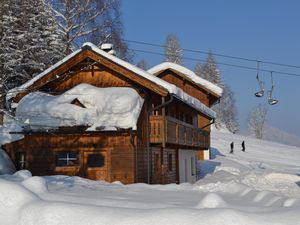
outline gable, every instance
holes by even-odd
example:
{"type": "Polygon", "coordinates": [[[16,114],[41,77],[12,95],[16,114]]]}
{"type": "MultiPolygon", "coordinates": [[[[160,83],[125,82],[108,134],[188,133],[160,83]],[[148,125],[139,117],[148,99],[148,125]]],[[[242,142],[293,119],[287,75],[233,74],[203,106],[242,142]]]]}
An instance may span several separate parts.
{"type": "Polygon", "coordinates": [[[148,72],[152,74],[157,76],[167,70],[170,70],[187,80],[191,81],[194,84],[199,88],[201,88],[205,90],[212,95],[218,98],[220,98],[222,94],[223,90],[221,88],[214,84],[209,81],[202,78],[197,75],[192,71],[187,68],[172,62],[164,62],[160,64],[155,66],[148,70],[148,72]]]}
{"type": "Polygon", "coordinates": [[[77,51],[66,60],[58,66],[51,70],[51,67],[42,74],[42,76],[33,79],[29,81],[29,85],[22,85],[19,89],[19,93],[13,98],[17,102],[24,96],[30,92],[38,90],[49,90],[57,92],[63,91],[80,83],[89,83],[96,86],[102,84],[103,79],[109,80],[108,76],[113,75],[115,84],[117,86],[129,86],[133,83],[152,91],[162,96],[166,96],[169,93],[166,89],[151,81],[144,78],[124,67],[98,54],[85,46],[81,51],[77,51]],[[97,69],[96,73],[91,70],[97,69]],[[103,71],[99,73],[99,69],[103,71]],[[91,71],[84,71],[88,69],[91,71]],[[83,71],[82,68],[86,68],[83,71]]]}
{"type": "Polygon", "coordinates": [[[194,83],[188,79],[186,79],[175,72],[171,70],[167,69],[168,70],[165,70],[156,76],[166,81],[175,85],[180,88],[185,92],[190,95],[196,98],[207,106],[210,106],[219,99],[206,90],[201,87],[198,86],[194,83]]]}
{"type": "MultiPolygon", "coordinates": [[[[148,90],[160,96],[164,97],[168,95],[174,96],[186,104],[212,118],[216,118],[216,113],[199,100],[185,92],[180,88],[157,77],[152,74],[141,69],[100,49],[92,43],[85,43],[82,48],[74,52],[32,79],[20,86],[9,91],[6,95],[7,106],[10,107],[14,102],[18,102],[26,95],[31,92],[38,91],[46,92],[50,94],[59,94],[78,84],[83,82],[79,80],[84,78],[84,82],[97,87],[96,82],[103,78],[103,75],[93,78],[95,74],[90,71],[86,71],[86,68],[93,67],[104,67],[107,72],[110,71],[113,79],[106,79],[107,81],[112,82],[119,81],[126,82],[134,88],[142,95],[148,90]],[[91,83],[87,82],[87,80],[94,81],[91,83]],[[78,75],[84,73],[82,76],[78,75]]],[[[116,84],[112,85],[108,85],[108,87],[113,86],[114,88],[116,84]]],[[[126,85],[124,84],[120,86],[126,87],[126,85]]]]}

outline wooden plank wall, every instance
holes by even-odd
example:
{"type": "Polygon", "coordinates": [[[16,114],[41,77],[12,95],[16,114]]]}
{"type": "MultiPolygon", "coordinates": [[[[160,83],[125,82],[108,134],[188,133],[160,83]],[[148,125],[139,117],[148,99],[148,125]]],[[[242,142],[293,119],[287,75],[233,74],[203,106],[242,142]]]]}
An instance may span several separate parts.
{"type": "Polygon", "coordinates": [[[59,92],[67,90],[79,84],[83,83],[87,83],[97,87],[132,87],[133,83],[129,80],[119,75],[118,73],[103,66],[93,66],[93,69],[89,69],[89,71],[85,71],[79,72],[62,81],[56,83],[52,83],[51,85],[53,90],[59,92]]]}
{"type": "Polygon", "coordinates": [[[51,175],[55,174],[74,175],[85,177],[84,165],[82,165],[83,159],[84,152],[106,152],[108,159],[106,162],[108,163],[107,168],[108,173],[104,179],[110,182],[118,180],[126,184],[135,182],[135,167],[134,148],[131,139],[134,138],[130,134],[126,133],[110,135],[106,134],[51,134],[47,133],[45,134],[36,134],[26,135],[22,142],[11,143],[11,144],[5,146],[5,148],[14,161],[16,160],[15,155],[16,152],[26,152],[27,169],[31,171],[33,175],[51,175]],[[75,151],[79,152],[81,162],[79,166],[65,167],[55,167],[55,153],[60,151],[75,151]]]}
{"type": "Polygon", "coordinates": [[[176,177],[177,162],[176,159],[176,149],[166,148],[163,152],[163,156],[164,174],[164,184],[175,183],[177,182],[176,177]],[[171,168],[169,168],[169,163],[171,163],[171,168]],[[171,162],[169,162],[169,160],[171,157],[171,162]]]}
{"type": "Polygon", "coordinates": [[[138,182],[147,183],[148,179],[148,166],[147,153],[147,149],[146,134],[147,136],[146,127],[146,119],[148,107],[148,102],[146,98],[138,120],[137,125],[137,132],[138,130],[136,137],[136,182],[138,182]]]}
{"type": "Polygon", "coordinates": [[[178,75],[177,74],[170,70],[167,70],[158,76],[161,78],[166,81],[175,85],[185,91],[185,92],[201,101],[201,102],[207,106],[210,106],[209,95],[210,95],[206,90],[202,89],[198,86],[187,80],[178,75]]]}

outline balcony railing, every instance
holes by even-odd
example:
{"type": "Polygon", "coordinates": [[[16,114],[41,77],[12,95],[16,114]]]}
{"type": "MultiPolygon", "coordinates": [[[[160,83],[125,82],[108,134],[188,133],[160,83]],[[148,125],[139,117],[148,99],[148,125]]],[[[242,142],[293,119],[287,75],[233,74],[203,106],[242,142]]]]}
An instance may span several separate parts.
{"type": "Polygon", "coordinates": [[[181,121],[171,117],[166,116],[164,122],[163,116],[150,116],[149,121],[149,125],[150,143],[162,143],[164,139],[166,143],[172,144],[176,144],[182,146],[186,146],[202,148],[208,148],[210,145],[210,137],[209,132],[199,128],[195,127],[192,125],[181,121]]]}

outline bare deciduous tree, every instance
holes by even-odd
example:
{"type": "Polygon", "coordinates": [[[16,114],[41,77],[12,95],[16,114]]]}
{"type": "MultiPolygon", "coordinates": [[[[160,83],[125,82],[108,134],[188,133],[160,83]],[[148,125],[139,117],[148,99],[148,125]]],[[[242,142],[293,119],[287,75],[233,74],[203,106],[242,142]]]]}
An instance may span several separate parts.
{"type": "Polygon", "coordinates": [[[261,104],[256,107],[249,113],[248,120],[248,128],[251,134],[253,134],[256,138],[261,139],[263,138],[264,126],[266,121],[268,110],[266,105],[263,105],[261,104]]]}
{"type": "Polygon", "coordinates": [[[122,24],[120,19],[119,2],[118,0],[48,0],[50,4],[49,4],[56,18],[61,30],[63,31],[65,40],[65,53],[68,54],[80,46],[84,42],[89,41],[99,46],[102,43],[108,42],[112,43],[117,50],[118,57],[123,58],[129,57],[127,53],[127,44],[122,40],[123,33],[122,24]]]}
{"type": "Polygon", "coordinates": [[[172,34],[169,34],[166,39],[165,46],[165,61],[170,62],[172,62],[181,65],[182,63],[182,57],[183,53],[178,39],[176,35],[172,34]]]}

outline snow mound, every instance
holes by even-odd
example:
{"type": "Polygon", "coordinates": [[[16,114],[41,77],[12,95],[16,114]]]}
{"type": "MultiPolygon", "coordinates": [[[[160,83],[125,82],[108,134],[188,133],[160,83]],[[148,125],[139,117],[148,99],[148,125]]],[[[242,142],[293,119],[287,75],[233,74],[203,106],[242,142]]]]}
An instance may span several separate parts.
{"type": "Polygon", "coordinates": [[[251,187],[256,190],[263,191],[269,191],[276,192],[282,194],[286,196],[300,196],[300,189],[297,183],[300,182],[300,177],[296,175],[279,173],[265,173],[259,174],[261,173],[250,172],[252,173],[245,174],[243,179],[240,181],[244,184],[251,187]]]}
{"type": "Polygon", "coordinates": [[[19,211],[23,208],[22,207],[35,200],[39,199],[36,195],[24,187],[15,182],[8,181],[6,180],[0,179],[0,218],[1,224],[18,224],[16,221],[18,218],[19,211]]]}
{"type": "Polygon", "coordinates": [[[14,176],[17,176],[15,177],[22,179],[20,180],[25,180],[31,177],[32,177],[32,173],[30,171],[26,170],[21,170],[17,171],[15,174],[14,172],[14,176]]]}
{"type": "Polygon", "coordinates": [[[227,204],[221,196],[215,193],[210,193],[206,195],[196,207],[197,208],[223,208],[227,206],[227,204]]]}
{"type": "Polygon", "coordinates": [[[33,92],[25,96],[20,102],[16,110],[17,118],[24,124],[28,126],[32,129],[40,130],[43,129],[55,129],[59,127],[72,126],[87,126],[89,131],[102,130],[115,130],[119,128],[129,129],[128,128],[136,129],[137,121],[143,104],[143,100],[135,90],[131,88],[121,87],[100,88],[87,84],[80,84],[60,95],[56,96],[40,92],[33,92]],[[78,102],[83,105],[81,106],[71,103],[78,102]]]}
{"type": "Polygon", "coordinates": [[[230,173],[230,174],[238,176],[240,174],[240,170],[237,168],[225,166],[220,167],[220,166],[216,168],[215,172],[222,171],[224,171],[230,173]]]}
{"type": "Polygon", "coordinates": [[[0,149],[0,175],[5,174],[12,174],[16,171],[15,167],[12,162],[11,160],[4,150],[0,149]]]}
{"type": "Polygon", "coordinates": [[[48,190],[47,184],[45,179],[41,177],[35,176],[27,179],[22,182],[22,185],[33,192],[37,194],[39,194],[47,192],[48,190]]]}

